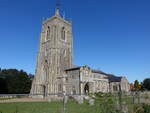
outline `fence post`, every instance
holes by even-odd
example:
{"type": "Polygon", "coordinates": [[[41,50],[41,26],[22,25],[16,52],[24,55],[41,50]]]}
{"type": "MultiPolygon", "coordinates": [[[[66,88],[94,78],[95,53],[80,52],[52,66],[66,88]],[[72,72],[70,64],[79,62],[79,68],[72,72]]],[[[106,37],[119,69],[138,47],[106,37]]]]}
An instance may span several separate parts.
{"type": "Polygon", "coordinates": [[[63,94],[63,113],[67,112],[66,111],[66,107],[65,109],[66,105],[65,107],[66,101],[65,95],[66,97],[65,91],[63,94]]]}

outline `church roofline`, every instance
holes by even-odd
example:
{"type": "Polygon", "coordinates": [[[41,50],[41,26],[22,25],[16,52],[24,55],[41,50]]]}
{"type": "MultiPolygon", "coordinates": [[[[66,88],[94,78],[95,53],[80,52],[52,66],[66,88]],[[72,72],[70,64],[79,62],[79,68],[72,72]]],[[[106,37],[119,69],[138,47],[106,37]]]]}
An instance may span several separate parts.
{"type": "Polygon", "coordinates": [[[98,70],[96,70],[92,69],[93,74],[94,73],[97,73],[107,75],[105,72],[98,70]]]}
{"type": "Polygon", "coordinates": [[[116,76],[111,74],[107,74],[109,81],[110,82],[121,82],[121,79],[124,78],[120,76],[116,76]]]}
{"type": "Polygon", "coordinates": [[[86,64],[85,66],[75,66],[71,68],[65,69],[65,71],[77,70],[83,67],[88,67],[90,70],[90,66],[89,68],[86,64]]]}
{"type": "Polygon", "coordinates": [[[77,66],[79,67],[75,67],[66,69],[64,70],[67,71],[78,70],[82,67],[81,66],[77,66]]]}
{"type": "MultiPolygon", "coordinates": [[[[116,76],[112,74],[108,74],[100,70],[95,70],[90,68],[88,69],[91,69],[92,73],[96,73],[106,75],[108,80],[110,81],[108,82],[121,82],[121,81],[123,77],[121,76],[116,76]]],[[[86,66],[76,66],[76,67],[65,69],[65,71],[68,71],[81,70],[79,69],[86,66]]],[[[126,77],[125,76],[125,78],[126,78],[126,77]]]]}
{"type": "Polygon", "coordinates": [[[51,17],[44,21],[44,24],[55,19],[58,19],[69,25],[72,25],[69,21],[65,20],[59,16],[55,15],[51,17]]]}

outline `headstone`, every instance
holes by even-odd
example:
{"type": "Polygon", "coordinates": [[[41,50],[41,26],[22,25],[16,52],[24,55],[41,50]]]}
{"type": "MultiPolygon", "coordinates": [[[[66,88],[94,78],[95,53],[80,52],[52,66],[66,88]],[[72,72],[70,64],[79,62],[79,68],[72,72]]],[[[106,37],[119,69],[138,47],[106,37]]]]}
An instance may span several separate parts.
{"type": "Polygon", "coordinates": [[[74,96],[75,101],[79,104],[83,104],[84,100],[82,96],[74,96]]]}
{"type": "Polygon", "coordinates": [[[92,105],[90,106],[94,105],[94,99],[90,99],[88,103],[90,104],[88,105],[92,105]]]}
{"type": "Polygon", "coordinates": [[[68,100],[68,96],[64,96],[64,103],[66,104],[68,100]]]}
{"type": "Polygon", "coordinates": [[[88,96],[84,96],[85,101],[86,100],[89,100],[91,98],[88,96]]]}

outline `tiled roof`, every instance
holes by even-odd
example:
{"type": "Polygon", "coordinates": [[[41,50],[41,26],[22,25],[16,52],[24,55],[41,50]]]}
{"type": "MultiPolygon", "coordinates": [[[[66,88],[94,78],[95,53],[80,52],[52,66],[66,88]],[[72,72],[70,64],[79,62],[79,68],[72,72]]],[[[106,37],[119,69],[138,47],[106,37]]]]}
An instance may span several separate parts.
{"type": "Polygon", "coordinates": [[[65,69],[65,71],[67,71],[78,70],[82,67],[79,66],[77,67],[76,67],[65,69]]]}
{"type": "Polygon", "coordinates": [[[107,74],[100,70],[92,70],[93,73],[97,73],[102,74],[108,75],[107,74]]]}
{"type": "Polygon", "coordinates": [[[110,74],[107,74],[109,81],[110,82],[121,82],[121,78],[123,77],[118,77],[114,75],[110,74]]]}

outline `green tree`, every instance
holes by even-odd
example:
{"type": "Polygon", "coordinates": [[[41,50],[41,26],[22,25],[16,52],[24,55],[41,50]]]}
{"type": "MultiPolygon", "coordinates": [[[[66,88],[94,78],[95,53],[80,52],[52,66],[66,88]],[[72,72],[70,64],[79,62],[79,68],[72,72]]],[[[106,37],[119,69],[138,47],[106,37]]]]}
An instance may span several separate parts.
{"type": "Polygon", "coordinates": [[[135,90],[139,90],[141,87],[141,86],[138,80],[135,80],[134,82],[134,86],[135,90]]]}
{"type": "Polygon", "coordinates": [[[28,74],[22,70],[18,71],[17,69],[3,69],[2,71],[1,69],[0,76],[1,79],[0,80],[4,82],[0,82],[1,83],[0,85],[0,89],[1,89],[0,93],[4,93],[17,94],[29,93],[31,88],[31,84],[33,79],[33,75],[29,74],[28,74]]]}
{"type": "Polygon", "coordinates": [[[146,78],[148,79],[144,79],[143,84],[143,88],[149,90],[150,90],[150,78],[146,78]]]}
{"type": "Polygon", "coordinates": [[[8,92],[6,80],[4,78],[0,78],[0,94],[7,94],[8,92]]]}

